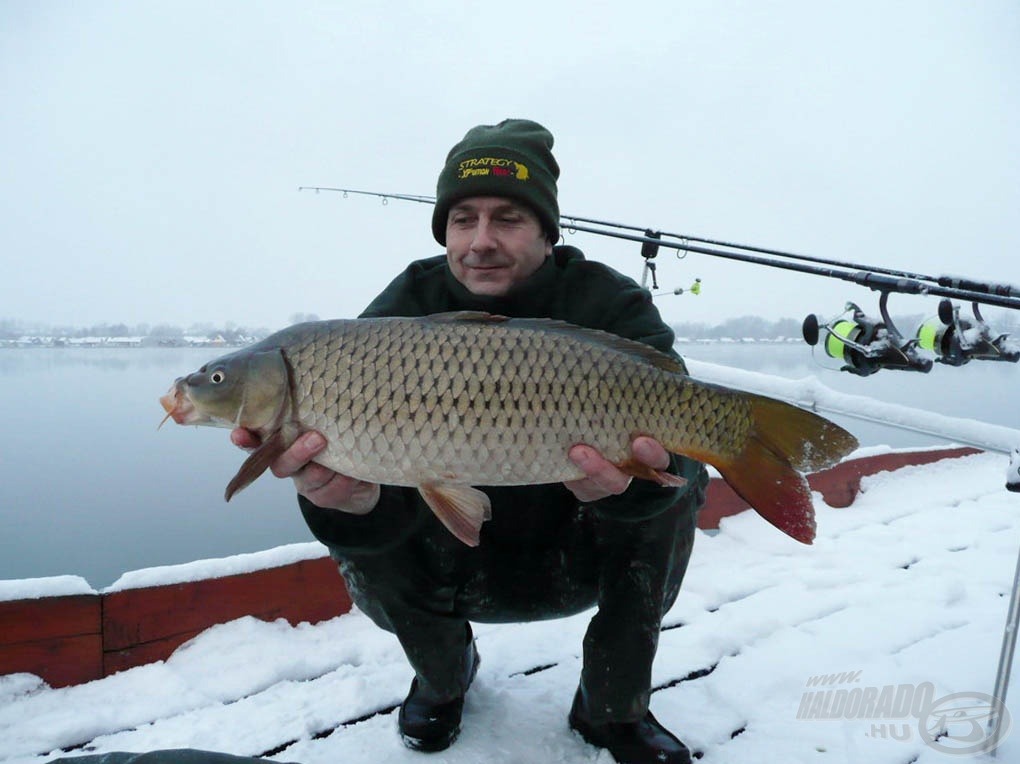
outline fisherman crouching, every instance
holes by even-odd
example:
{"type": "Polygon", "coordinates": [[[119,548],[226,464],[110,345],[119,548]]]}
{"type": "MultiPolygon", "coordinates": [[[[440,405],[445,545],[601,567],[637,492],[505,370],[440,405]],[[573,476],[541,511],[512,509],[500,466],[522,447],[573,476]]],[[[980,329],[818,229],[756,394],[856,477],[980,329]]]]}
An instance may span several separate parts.
{"type": "MultiPolygon", "coordinates": [[[[356,605],[380,627],[396,635],[415,674],[398,716],[399,731],[408,748],[438,752],[453,743],[459,733],[464,699],[480,663],[469,622],[516,622],[563,617],[597,606],[583,641],[583,666],[568,724],[591,744],[608,749],[618,762],[690,763],[690,750],[656,720],[649,709],[651,674],[662,618],[675,601],[691,554],[697,510],[703,502],[707,475],[701,463],[668,454],[656,440],[640,436],[631,443],[634,460],[687,479],[685,487],[673,488],[631,478],[589,446],[577,443],[568,454],[587,477],[564,484],[484,488],[493,509],[477,547],[465,546],[443,527],[415,489],[371,484],[336,473],[309,461],[327,445],[320,434],[308,431],[271,465],[274,475],[293,478],[305,521],[338,563],[356,605]]],[[[412,262],[366,309],[361,317],[420,316],[453,311],[481,311],[513,317],[553,318],[631,338],[673,355],[674,333],[663,323],[647,292],[627,277],[588,259],[575,247],[558,245],[557,164],[552,154],[553,136],[541,124],[512,118],[496,125],[473,127],[449,153],[438,180],[432,232],[447,254],[412,262]]],[[[231,437],[242,448],[258,445],[254,434],[238,428],[231,437]]]]}

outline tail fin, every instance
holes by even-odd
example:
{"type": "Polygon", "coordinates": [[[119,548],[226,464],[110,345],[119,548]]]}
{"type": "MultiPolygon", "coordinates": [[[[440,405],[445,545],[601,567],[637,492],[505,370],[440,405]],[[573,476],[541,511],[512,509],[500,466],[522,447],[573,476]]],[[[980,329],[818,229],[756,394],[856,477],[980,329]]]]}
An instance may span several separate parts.
{"type": "Polygon", "coordinates": [[[813,543],[816,526],[810,489],[806,480],[797,470],[814,471],[833,464],[857,447],[857,439],[844,429],[813,413],[783,402],[755,395],[748,395],[751,406],[752,427],[742,453],[730,460],[711,454],[707,460],[717,468],[732,488],[769,522],[796,540],[806,544],[813,543]]]}
{"type": "Polygon", "coordinates": [[[830,421],[812,412],[784,402],[763,396],[749,395],[753,427],[764,447],[788,461],[793,468],[802,471],[815,471],[826,468],[837,462],[858,447],[858,441],[851,433],[830,421]]]}

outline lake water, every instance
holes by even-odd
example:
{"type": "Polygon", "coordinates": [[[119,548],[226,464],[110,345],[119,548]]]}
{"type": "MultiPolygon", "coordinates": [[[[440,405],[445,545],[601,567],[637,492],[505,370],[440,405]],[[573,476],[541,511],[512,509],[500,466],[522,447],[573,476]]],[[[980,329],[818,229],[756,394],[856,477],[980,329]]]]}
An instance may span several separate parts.
{"type": "MultiPolygon", "coordinates": [[[[267,475],[225,504],[222,490],[245,456],[229,443],[227,430],[169,425],[157,431],[163,412],[157,401],[177,376],[192,371],[218,354],[214,349],[0,349],[0,419],[3,423],[3,445],[0,449],[0,579],[74,574],[84,576],[96,588],[108,586],[124,571],[260,550],[283,544],[313,540],[297,509],[292,484],[267,475]]],[[[1020,407],[1016,406],[1020,366],[975,362],[961,368],[937,367],[928,375],[888,371],[863,379],[818,366],[805,344],[692,344],[679,347],[682,353],[696,359],[795,378],[817,375],[828,388],[1020,429],[1020,407]]],[[[864,445],[931,445],[940,441],[904,431],[833,417],[856,434],[864,445]]]]}

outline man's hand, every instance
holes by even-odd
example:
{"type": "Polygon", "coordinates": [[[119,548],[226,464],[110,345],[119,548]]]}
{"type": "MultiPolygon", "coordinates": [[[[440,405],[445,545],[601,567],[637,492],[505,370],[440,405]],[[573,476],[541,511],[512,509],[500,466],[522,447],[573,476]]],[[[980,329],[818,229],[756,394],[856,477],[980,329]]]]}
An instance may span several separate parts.
{"type": "MultiPolygon", "coordinates": [[[[564,482],[564,485],[583,503],[590,503],[611,495],[617,495],[624,492],[628,487],[632,478],[602,456],[595,448],[582,444],[572,446],[567,456],[586,473],[586,477],[577,480],[564,482]]],[[[666,470],[670,463],[669,453],[654,438],[639,435],[631,444],[631,457],[657,471],[666,470]]]]}
{"type": "MultiPolygon", "coordinates": [[[[320,507],[335,509],[355,514],[366,514],[377,505],[380,495],[380,486],[339,474],[310,460],[324,449],[328,443],[321,434],[314,430],[303,434],[269,466],[272,472],[278,478],[292,478],[298,492],[320,507]]],[[[259,446],[260,441],[257,435],[243,428],[236,428],[231,433],[231,442],[245,450],[259,446]]]]}

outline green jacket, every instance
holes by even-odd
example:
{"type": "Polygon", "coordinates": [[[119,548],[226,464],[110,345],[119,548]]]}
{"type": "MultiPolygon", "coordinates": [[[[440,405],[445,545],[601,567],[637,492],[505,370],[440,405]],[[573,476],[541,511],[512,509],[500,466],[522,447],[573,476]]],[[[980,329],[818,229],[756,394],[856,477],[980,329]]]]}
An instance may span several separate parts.
{"type": "MultiPolygon", "coordinates": [[[[606,331],[645,343],[676,357],[673,331],[662,321],[648,293],[629,278],[600,263],[587,261],[577,248],[559,245],[535,274],[504,297],[488,297],[471,294],[451,274],[444,255],[413,262],[365,310],[361,317],[418,316],[461,310],[483,311],[513,317],[547,317],[606,331]]],[[[379,504],[372,512],[359,516],[317,507],[302,496],[298,499],[312,532],[340,557],[388,550],[404,542],[425,547],[460,545],[438,522],[415,489],[384,486],[379,504]]],[[[561,484],[512,487],[484,487],[492,502],[493,518],[482,526],[482,547],[540,544],[558,535],[579,511],[579,501],[561,484]]],[[[601,515],[625,522],[643,520],[657,515],[676,503],[687,490],[700,490],[708,478],[701,463],[675,456],[670,471],[688,479],[687,487],[666,488],[638,479],[622,494],[591,503],[590,508],[601,515]]]]}

